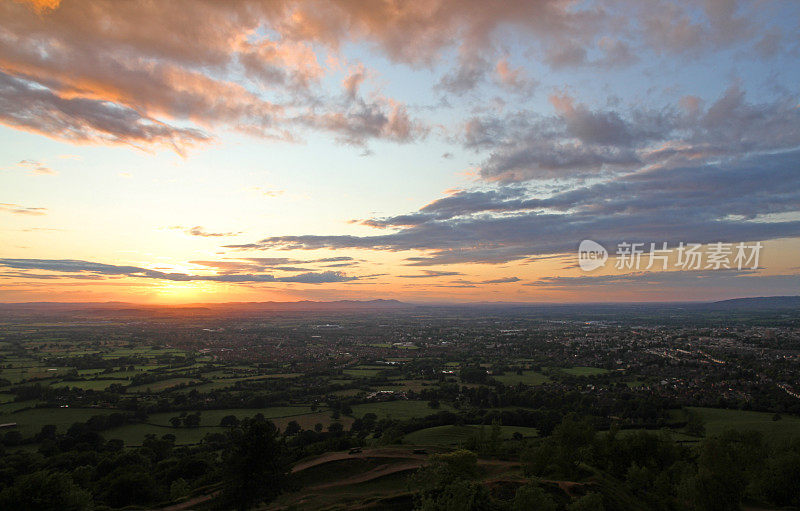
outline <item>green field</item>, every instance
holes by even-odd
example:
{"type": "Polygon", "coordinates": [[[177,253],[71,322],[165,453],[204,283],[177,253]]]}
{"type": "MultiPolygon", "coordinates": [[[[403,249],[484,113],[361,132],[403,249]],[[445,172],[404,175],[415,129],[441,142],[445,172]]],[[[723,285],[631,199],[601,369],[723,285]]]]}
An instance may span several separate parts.
{"type": "Polygon", "coordinates": [[[89,376],[93,376],[104,372],[105,370],[106,369],[97,368],[95,369],[79,369],[77,372],[79,376],[84,377],[89,376]]]}
{"type": "Polygon", "coordinates": [[[351,385],[354,381],[355,380],[349,379],[330,379],[328,384],[335,385],[351,385]]]}
{"type": "Polygon", "coordinates": [[[218,433],[222,433],[227,429],[222,427],[206,428],[175,428],[159,426],[148,424],[130,424],[102,432],[102,436],[107,440],[114,439],[122,439],[126,446],[140,446],[146,434],[153,434],[159,438],[164,435],[171,434],[175,436],[177,445],[195,444],[200,442],[207,434],[218,433]]]}
{"type": "Polygon", "coordinates": [[[433,409],[429,407],[427,401],[398,400],[394,401],[388,401],[353,405],[353,416],[360,417],[367,413],[374,413],[380,418],[389,418],[403,420],[418,417],[423,417],[437,413],[438,411],[447,410],[452,411],[451,407],[443,403],[439,409],[433,409]]]}
{"type": "Polygon", "coordinates": [[[298,423],[303,429],[313,429],[317,423],[322,424],[326,429],[332,422],[338,422],[342,423],[345,429],[349,429],[353,422],[352,417],[343,416],[337,420],[332,419],[329,411],[314,413],[294,416],[270,419],[279,429],[283,430],[289,422],[294,421],[298,423]]]}
{"type": "Polygon", "coordinates": [[[169,424],[169,418],[179,415],[178,411],[151,415],[146,424],[131,424],[105,431],[101,434],[107,439],[117,438],[123,440],[127,446],[141,445],[143,439],[146,434],[154,434],[158,437],[168,434],[175,435],[177,445],[197,444],[208,434],[225,432],[226,428],[219,426],[220,420],[227,415],[234,415],[240,419],[261,413],[271,420],[282,431],[290,421],[295,421],[304,429],[313,429],[318,422],[327,428],[332,422],[341,422],[347,430],[354,420],[346,416],[337,421],[332,420],[329,410],[323,411],[311,412],[309,407],[296,406],[298,407],[276,407],[261,409],[240,409],[206,410],[201,412],[201,427],[193,428],[180,427],[176,429],[169,424]]]}
{"type": "Polygon", "coordinates": [[[329,393],[332,395],[339,397],[353,397],[366,392],[360,389],[348,389],[344,390],[336,391],[329,393]]]}
{"type": "Polygon", "coordinates": [[[372,387],[376,390],[392,390],[397,392],[411,390],[418,392],[425,389],[429,389],[438,385],[438,380],[406,380],[398,379],[392,381],[393,385],[383,385],[372,387]]]}
{"type": "MultiPolygon", "coordinates": [[[[623,429],[618,431],[617,435],[621,438],[632,435],[638,432],[645,432],[658,435],[661,434],[667,434],[673,441],[684,442],[697,442],[701,440],[696,437],[686,434],[680,431],[666,428],[661,429],[623,429]]],[[[599,435],[608,434],[605,432],[600,432],[599,435]]]]}
{"type": "MultiPolygon", "coordinates": [[[[152,433],[159,437],[166,434],[174,434],[178,444],[189,444],[198,443],[207,433],[222,432],[226,429],[218,426],[223,416],[234,415],[240,419],[261,413],[283,430],[290,421],[295,420],[305,429],[313,429],[315,424],[320,423],[326,428],[333,421],[328,410],[312,412],[309,406],[287,406],[258,409],[230,409],[201,411],[201,428],[173,428],[168,419],[179,415],[179,411],[151,415],[144,424],[130,424],[101,432],[105,439],[119,438],[127,445],[140,445],[145,435],[152,433]]],[[[86,408],[35,408],[14,413],[10,413],[11,408],[5,408],[0,416],[0,423],[18,423],[17,429],[25,436],[36,435],[43,425],[51,424],[56,426],[61,433],[74,423],[84,422],[94,415],[107,415],[118,410],[86,408]]],[[[31,401],[23,403],[8,403],[1,406],[10,406],[25,407],[34,406],[36,402],[31,401]]],[[[340,421],[348,428],[352,422],[352,418],[344,417],[340,421]]]]}
{"type": "Polygon", "coordinates": [[[96,380],[91,380],[63,381],[50,385],[54,388],[61,388],[65,387],[78,388],[86,390],[103,390],[113,384],[118,384],[124,386],[130,385],[130,381],[126,379],[100,379],[96,380]]]}
{"type": "MultiPolygon", "coordinates": [[[[87,421],[93,415],[108,415],[118,410],[87,408],[34,408],[14,413],[7,413],[0,416],[0,423],[18,423],[17,429],[25,436],[34,435],[40,431],[43,425],[55,425],[61,433],[65,431],[74,423],[87,421]]],[[[26,404],[32,407],[32,402],[26,404]]]]}
{"type": "Polygon", "coordinates": [[[521,383],[528,385],[536,385],[548,382],[551,380],[545,375],[534,371],[523,371],[523,374],[519,375],[515,373],[510,372],[500,375],[493,376],[493,378],[506,385],[515,385],[521,383]]]}
{"type": "MultiPolygon", "coordinates": [[[[30,400],[28,401],[15,402],[11,402],[3,403],[0,407],[0,416],[10,414],[19,410],[26,408],[34,407],[43,402],[39,400],[30,400]]],[[[3,422],[17,422],[13,420],[9,421],[3,420],[3,422]]]]}
{"type": "Polygon", "coordinates": [[[800,438],[800,417],[785,415],[778,421],[773,420],[774,414],[770,413],[723,409],[690,407],[689,409],[698,413],[705,423],[706,436],[717,435],[729,429],[733,429],[738,431],[753,430],[761,432],[769,442],[778,442],[794,438],[800,438]]]}
{"type": "Polygon", "coordinates": [[[379,369],[344,369],[343,372],[344,375],[352,376],[358,378],[367,378],[376,376],[383,370],[379,369]]]}
{"type": "MultiPolygon", "coordinates": [[[[233,415],[240,419],[247,417],[253,417],[260,412],[266,418],[271,419],[275,419],[283,417],[294,417],[313,413],[309,406],[286,406],[282,407],[273,407],[257,409],[244,409],[240,408],[234,409],[204,410],[200,412],[201,416],[200,427],[215,427],[219,425],[222,418],[229,415],[233,415]]],[[[163,426],[170,426],[170,418],[180,415],[180,412],[165,412],[151,415],[146,422],[163,426]]]]}
{"type": "MultiPolygon", "coordinates": [[[[447,425],[445,426],[439,426],[416,431],[404,436],[402,443],[416,445],[428,445],[455,446],[460,444],[479,433],[480,429],[483,428],[483,433],[487,439],[491,432],[491,426],[485,426],[469,425],[463,426],[447,425]]],[[[538,432],[535,428],[511,426],[501,426],[502,432],[501,439],[510,439],[515,432],[519,432],[525,437],[534,437],[538,436],[538,432]]]]}
{"type": "MultiPolygon", "coordinates": [[[[66,373],[72,368],[65,368],[61,367],[57,368],[41,366],[43,367],[20,367],[8,368],[0,370],[0,378],[8,380],[12,383],[19,383],[23,380],[29,380],[33,379],[38,380],[52,378],[66,373]]],[[[30,365],[30,362],[26,361],[26,365],[30,365]]]]}
{"type": "Polygon", "coordinates": [[[193,382],[197,382],[199,380],[192,378],[170,378],[172,379],[163,380],[131,387],[128,388],[127,393],[134,393],[159,392],[183,384],[189,384],[193,382]]]}
{"type": "Polygon", "coordinates": [[[590,367],[586,367],[578,366],[580,367],[564,368],[560,368],[559,370],[564,373],[575,376],[591,376],[609,373],[610,371],[606,369],[600,368],[590,367]]]}

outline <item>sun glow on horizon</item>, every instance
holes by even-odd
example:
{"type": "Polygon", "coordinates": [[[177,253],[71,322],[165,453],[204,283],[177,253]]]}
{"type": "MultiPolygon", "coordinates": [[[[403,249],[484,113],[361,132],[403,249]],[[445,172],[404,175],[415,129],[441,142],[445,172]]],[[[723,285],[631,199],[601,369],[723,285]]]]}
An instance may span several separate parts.
{"type": "Polygon", "coordinates": [[[173,304],[198,302],[393,299],[412,302],[681,300],[795,293],[799,288],[800,148],[800,67],[797,62],[799,3],[716,2],[715,9],[668,1],[653,9],[634,2],[520,2],[467,10],[457,1],[382,3],[332,2],[320,18],[316,2],[273,3],[0,0],[0,30],[15,47],[0,45],[0,181],[0,301],[120,301],[173,304]],[[757,270],[694,275],[613,271],[580,272],[573,253],[584,238],[611,244],[624,241],[764,242],[764,260],[757,270]]]}

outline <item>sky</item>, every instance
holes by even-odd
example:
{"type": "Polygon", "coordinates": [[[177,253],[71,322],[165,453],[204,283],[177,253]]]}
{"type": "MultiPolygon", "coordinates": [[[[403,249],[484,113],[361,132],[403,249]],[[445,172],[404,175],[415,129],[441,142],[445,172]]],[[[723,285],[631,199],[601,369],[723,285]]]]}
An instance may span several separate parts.
{"type": "Polygon", "coordinates": [[[715,300],[747,296],[796,295],[800,287],[800,3],[794,1],[474,0],[281,2],[188,0],[154,1],[0,0],[0,301],[117,301],[173,304],[201,302],[394,299],[411,302],[622,302],[715,300]],[[580,263],[578,246],[590,239],[608,251],[603,265],[587,271],[580,263]],[[701,254],[698,264],[686,264],[685,248],[701,254]]]}

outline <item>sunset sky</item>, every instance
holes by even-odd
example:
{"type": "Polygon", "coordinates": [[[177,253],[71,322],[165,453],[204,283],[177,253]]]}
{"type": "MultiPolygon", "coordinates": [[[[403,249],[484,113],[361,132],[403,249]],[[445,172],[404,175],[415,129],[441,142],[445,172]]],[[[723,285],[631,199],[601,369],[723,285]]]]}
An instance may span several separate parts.
{"type": "Polygon", "coordinates": [[[395,299],[414,302],[498,301],[521,302],[670,301],[795,294],[800,290],[800,3],[793,1],[449,1],[289,2],[0,0],[0,302],[120,300],[147,303],[395,299]],[[615,268],[618,243],[758,243],[763,246],[757,268],[675,268],[615,268]],[[578,268],[577,247],[584,238],[599,242],[612,253],[605,267],[587,273],[578,268]]]}

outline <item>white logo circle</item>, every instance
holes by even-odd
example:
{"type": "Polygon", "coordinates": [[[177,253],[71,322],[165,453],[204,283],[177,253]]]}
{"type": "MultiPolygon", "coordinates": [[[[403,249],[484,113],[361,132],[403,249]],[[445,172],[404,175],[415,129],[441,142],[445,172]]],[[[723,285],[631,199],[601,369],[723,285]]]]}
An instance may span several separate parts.
{"type": "Polygon", "coordinates": [[[583,240],[580,244],[578,250],[578,260],[580,268],[584,271],[591,271],[603,266],[606,262],[608,258],[608,253],[604,247],[595,241],[589,240],[583,240]]]}

